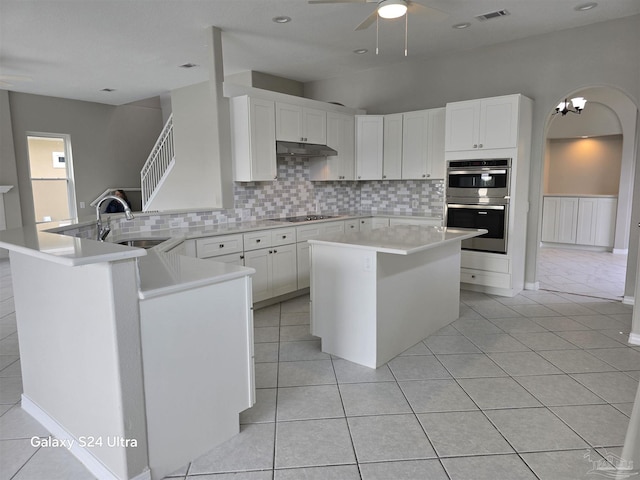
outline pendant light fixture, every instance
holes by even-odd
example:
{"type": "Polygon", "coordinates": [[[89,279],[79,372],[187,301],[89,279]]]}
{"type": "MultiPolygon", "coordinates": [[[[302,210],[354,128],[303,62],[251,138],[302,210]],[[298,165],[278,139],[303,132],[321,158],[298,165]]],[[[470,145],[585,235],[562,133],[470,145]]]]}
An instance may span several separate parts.
{"type": "Polygon", "coordinates": [[[575,97],[570,100],[566,99],[558,104],[558,106],[556,107],[554,115],[558,114],[558,113],[564,116],[569,112],[577,114],[581,113],[585,106],[587,101],[584,97],[575,97]]]}

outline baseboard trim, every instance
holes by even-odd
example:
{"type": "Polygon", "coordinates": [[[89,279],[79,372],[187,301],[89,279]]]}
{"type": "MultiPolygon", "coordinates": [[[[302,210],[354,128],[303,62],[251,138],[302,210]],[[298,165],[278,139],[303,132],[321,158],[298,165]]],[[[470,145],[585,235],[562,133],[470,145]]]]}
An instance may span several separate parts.
{"type": "Polygon", "coordinates": [[[635,300],[634,296],[624,296],[622,300],[622,303],[628,305],[634,306],[635,304],[635,300]]]}
{"type": "Polygon", "coordinates": [[[628,342],[635,345],[640,345],[640,333],[637,333],[631,332],[629,337],[628,342]]]}
{"type": "Polygon", "coordinates": [[[525,290],[538,290],[540,289],[540,285],[539,282],[535,281],[537,282],[525,282],[524,287],[525,290]]]}
{"type": "Polygon", "coordinates": [[[628,249],[616,249],[614,248],[612,252],[614,254],[628,254],[628,249]]]}
{"type": "MultiPolygon", "coordinates": [[[[77,439],[63,427],[53,418],[25,395],[21,395],[21,406],[23,410],[29,414],[49,431],[54,436],[59,440],[64,440],[66,443],[73,442],[69,451],[73,455],[94,475],[101,480],[124,480],[117,476],[111,471],[85,447],[81,447],[77,439]]],[[[129,480],[151,480],[151,473],[148,469],[129,480]]]]}

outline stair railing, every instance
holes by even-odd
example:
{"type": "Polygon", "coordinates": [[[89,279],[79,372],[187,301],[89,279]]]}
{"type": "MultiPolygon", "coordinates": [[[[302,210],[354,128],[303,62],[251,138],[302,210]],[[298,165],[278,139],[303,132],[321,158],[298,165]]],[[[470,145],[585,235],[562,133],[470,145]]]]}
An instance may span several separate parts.
{"type": "Polygon", "coordinates": [[[168,120],[141,171],[142,207],[145,212],[158,189],[175,163],[173,128],[172,114],[168,120]]]}

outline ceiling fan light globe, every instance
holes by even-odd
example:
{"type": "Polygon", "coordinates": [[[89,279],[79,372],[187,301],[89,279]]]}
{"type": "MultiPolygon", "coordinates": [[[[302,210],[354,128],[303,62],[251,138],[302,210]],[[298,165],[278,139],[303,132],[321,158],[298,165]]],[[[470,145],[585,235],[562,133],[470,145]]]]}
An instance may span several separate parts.
{"type": "Polygon", "coordinates": [[[379,3],[377,12],[380,17],[388,19],[399,18],[406,14],[407,10],[407,4],[405,0],[384,0],[379,3]]]}

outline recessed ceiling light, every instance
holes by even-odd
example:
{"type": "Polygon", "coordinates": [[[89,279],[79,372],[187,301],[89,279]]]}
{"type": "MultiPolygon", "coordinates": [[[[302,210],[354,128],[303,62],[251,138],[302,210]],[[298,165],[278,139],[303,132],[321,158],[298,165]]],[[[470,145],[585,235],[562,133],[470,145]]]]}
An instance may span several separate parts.
{"type": "Polygon", "coordinates": [[[190,62],[188,63],[186,63],[178,66],[181,68],[189,69],[192,68],[196,67],[199,65],[190,62]]]}
{"type": "Polygon", "coordinates": [[[276,23],[283,24],[291,22],[291,18],[287,16],[277,16],[273,18],[272,21],[276,23]]]}
{"type": "Polygon", "coordinates": [[[457,29],[463,29],[468,28],[471,24],[467,22],[463,22],[465,23],[460,23],[452,25],[452,28],[457,29]]]}
{"type": "Polygon", "coordinates": [[[105,88],[100,91],[107,92],[111,92],[115,91],[115,89],[109,88],[105,88]]]}
{"type": "Polygon", "coordinates": [[[361,55],[364,54],[368,52],[368,49],[360,48],[362,49],[357,49],[352,52],[357,54],[361,55]]]}
{"type": "Polygon", "coordinates": [[[596,7],[598,4],[594,2],[589,2],[591,3],[587,3],[579,5],[574,8],[574,10],[579,11],[587,11],[592,9],[596,7]]]}

